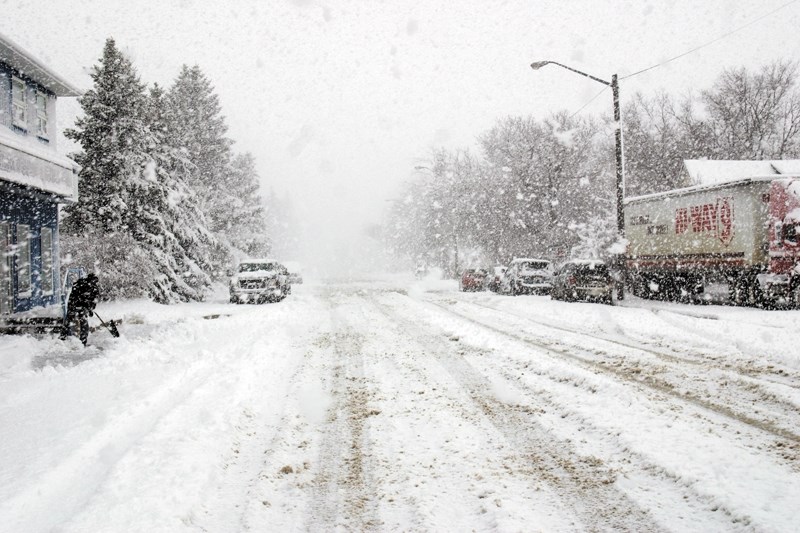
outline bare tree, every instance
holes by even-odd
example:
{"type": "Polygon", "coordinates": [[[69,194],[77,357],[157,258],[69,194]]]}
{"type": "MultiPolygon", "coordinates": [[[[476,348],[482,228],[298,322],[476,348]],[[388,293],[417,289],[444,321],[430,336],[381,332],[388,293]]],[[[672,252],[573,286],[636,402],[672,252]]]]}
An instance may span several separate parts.
{"type": "Polygon", "coordinates": [[[755,74],[743,68],[724,71],[712,88],[701,93],[701,98],[707,112],[709,125],[714,133],[711,157],[722,159],[777,159],[796,156],[798,152],[797,132],[800,127],[800,100],[796,86],[798,67],[797,62],[779,61],[763,67],[755,74]]]}
{"type": "Polygon", "coordinates": [[[623,125],[624,130],[626,165],[626,195],[632,196],[668,190],[682,185],[681,179],[685,145],[683,139],[684,135],[673,98],[669,95],[662,92],[649,99],[640,93],[636,94],[632,102],[626,106],[623,125]]]}

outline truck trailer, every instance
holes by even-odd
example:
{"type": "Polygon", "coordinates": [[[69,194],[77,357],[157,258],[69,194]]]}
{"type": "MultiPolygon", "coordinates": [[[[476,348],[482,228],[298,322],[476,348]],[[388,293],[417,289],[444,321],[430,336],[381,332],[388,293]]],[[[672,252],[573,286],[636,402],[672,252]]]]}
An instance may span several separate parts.
{"type": "Polygon", "coordinates": [[[652,298],[701,300],[710,298],[709,287],[726,287],[731,302],[741,305],[780,306],[791,305],[800,308],[800,177],[773,176],[738,179],[724,183],[697,186],[627,199],[624,206],[625,229],[628,246],[625,258],[628,283],[635,295],[652,298]]]}

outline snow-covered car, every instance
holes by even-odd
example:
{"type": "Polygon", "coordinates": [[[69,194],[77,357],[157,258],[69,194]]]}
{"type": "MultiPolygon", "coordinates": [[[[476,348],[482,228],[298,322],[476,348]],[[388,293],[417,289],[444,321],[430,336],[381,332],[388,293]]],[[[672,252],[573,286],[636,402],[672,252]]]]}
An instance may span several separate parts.
{"type": "Polygon", "coordinates": [[[566,263],[560,268],[554,277],[551,299],[570,301],[579,300],[589,300],[612,304],[612,296],[615,284],[607,264],[601,260],[589,259],[587,260],[573,260],[566,263]]]}
{"type": "Polygon", "coordinates": [[[500,265],[488,269],[488,273],[485,280],[485,285],[487,290],[494,292],[500,292],[501,286],[502,281],[506,271],[507,267],[500,265]]]}
{"type": "Polygon", "coordinates": [[[484,269],[465,269],[462,273],[459,283],[459,287],[461,291],[480,291],[484,289],[484,284],[487,273],[484,269]]]}
{"type": "Polygon", "coordinates": [[[288,271],[288,282],[293,285],[296,284],[303,284],[304,280],[301,272],[303,269],[302,265],[297,261],[288,260],[282,263],[288,271]]]}
{"type": "Polygon", "coordinates": [[[289,274],[285,266],[274,260],[267,259],[261,260],[256,259],[240,262],[229,283],[230,303],[255,303],[276,302],[285,298],[291,291],[291,285],[289,281],[289,274]]]}
{"type": "Polygon", "coordinates": [[[510,262],[501,282],[501,292],[512,295],[527,294],[549,294],[552,288],[553,272],[553,266],[551,262],[543,259],[529,258],[515,258],[510,262]]]}

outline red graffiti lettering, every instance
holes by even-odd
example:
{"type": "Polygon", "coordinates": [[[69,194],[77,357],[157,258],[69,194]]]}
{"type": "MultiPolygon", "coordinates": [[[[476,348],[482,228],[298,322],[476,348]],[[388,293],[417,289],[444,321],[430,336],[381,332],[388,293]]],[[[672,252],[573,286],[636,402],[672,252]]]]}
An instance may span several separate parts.
{"type": "Polygon", "coordinates": [[[733,199],[728,197],[725,198],[717,199],[717,210],[718,216],[717,231],[717,235],[721,242],[727,246],[733,240],[733,199]]]}
{"type": "Polygon", "coordinates": [[[701,231],[715,232],[716,220],[717,219],[716,206],[713,204],[704,204],[702,207],[702,224],[701,231]]]}
{"type": "Polygon", "coordinates": [[[680,234],[685,233],[689,228],[689,210],[686,208],[679,208],[676,210],[675,225],[675,233],[680,234]]]}
{"type": "Polygon", "coordinates": [[[692,229],[693,233],[698,233],[702,231],[702,206],[690,206],[690,214],[692,229]]]}
{"type": "Polygon", "coordinates": [[[686,207],[677,208],[675,213],[675,233],[680,234],[688,232],[690,227],[692,233],[708,233],[719,239],[727,246],[732,241],[734,232],[734,212],[733,197],[717,198],[716,203],[709,203],[686,207]]]}

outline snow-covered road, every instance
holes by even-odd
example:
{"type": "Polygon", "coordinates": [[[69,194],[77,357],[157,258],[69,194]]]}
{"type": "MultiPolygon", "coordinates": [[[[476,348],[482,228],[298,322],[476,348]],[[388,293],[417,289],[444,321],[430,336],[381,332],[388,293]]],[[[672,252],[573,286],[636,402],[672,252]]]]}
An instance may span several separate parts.
{"type": "Polygon", "coordinates": [[[142,302],[108,304],[100,314],[123,319],[120,340],[99,331],[88,349],[44,337],[0,337],[0,530],[13,532],[378,530],[481,531],[798,531],[800,513],[800,312],[695,306],[629,300],[618,306],[557,302],[538,296],[511,298],[488,293],[458,293],[454,283],[387,280],[298,286],[291,298],[274,305],[245,306],[211,303],[164,307],[142,302]]]}

